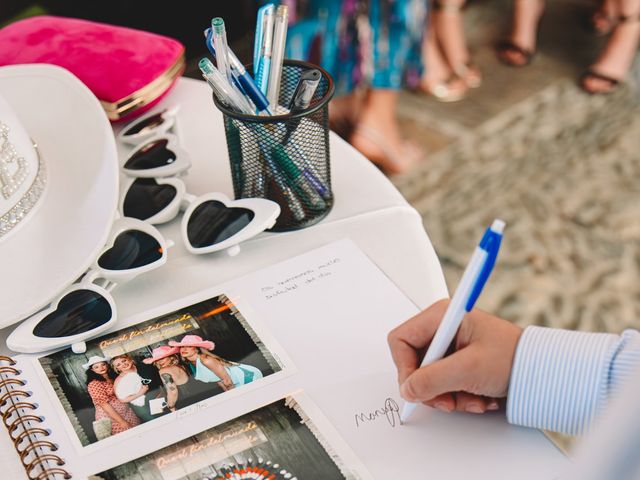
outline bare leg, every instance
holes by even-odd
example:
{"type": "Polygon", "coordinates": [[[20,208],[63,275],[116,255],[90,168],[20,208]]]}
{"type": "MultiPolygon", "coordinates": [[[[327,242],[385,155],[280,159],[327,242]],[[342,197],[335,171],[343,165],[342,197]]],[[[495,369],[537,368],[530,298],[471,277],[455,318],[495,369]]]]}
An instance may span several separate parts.
{"type": "Polygon", "coordinates": [[[619,6],[615,0],[602,0],[601,4],[593,14],[591,18],[592,27],[596,34],[601,35],[606,35],[610,33],[615,25],[620,14],[618,10],[619,6]]]}
{"type": "Polygon", "coordinates": [[[634,59],[640,38],[640,0],[620,0],[618,4],[622,17],[614,29],[603,51],[589,70],[595,74],[586,73],[581,82],[582,87],[589,93],[607,93],[615,89],[617,82],[624,79],[634,59]],[[604,76],[609,78],[602,78],[598,76],[604,76]]]}
{"type": "Polygon", "coordinates": [[[481,74],[478,68],[471,64],[471,59],[466,42],[462,17],[461,10],[464,4],[464,0],[438,0],[433,7],[434,26],[436,33],[436,37],[445,58],[454,72],[464,80],[468,86],[472,88],[480,85],[481,81],[481,74]]]}
{"type": "Polygon", "coordinates": [[[518,67],[524,66],[529,63],[531,56],[536,51],[536,44],[537,30],[540,18],[544,10],[544,0],[514,0],[513,9],[513,23],[512,30],[509,41],[513,48],[506,45],[501,46],[498,52],[500,59],[507,64],[518,67]]]}
{"type": "Polygon", "coordinates": [[[371,89],[368,93],[363,105],[357,124],[351,137],[350,143],[364,155],[388,174],[394,174],[406,172],[422,157],[421,152],[403,140],[396,116],[396,107],[399,94],[397,90],[385,89],[371,89]]]}
{"type": "Polygon", "coordinates": [[[426,93],[430,94],[443,101],[453,101],[461,99],[467,91],[467,86],[464,81],[455,76],[451,68],[444,58],[440,49],[437,44],[435,30],[433,27],[433,21],[431,21],[424,36],[422,47],[422,54],[425,67],[425,71],[421,79],[420,88],[426,93]]]}

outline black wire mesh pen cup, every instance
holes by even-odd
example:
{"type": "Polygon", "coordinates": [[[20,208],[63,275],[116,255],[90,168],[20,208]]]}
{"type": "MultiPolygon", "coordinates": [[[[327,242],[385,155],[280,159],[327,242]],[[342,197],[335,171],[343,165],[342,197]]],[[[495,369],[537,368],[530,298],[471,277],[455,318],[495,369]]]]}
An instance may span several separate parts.
{"type": "Polygon", "coordinates": [[[288,107],[302,73],[311,69],[318,69],[322,75],[320,82],[308,108],[298,113],[281,115],[273,108],[274,116],[258,116],[242,114],[226,107],[213,95],[215,105],[223,114],[235,198],[266,198],[277,202],[281,208],[281,213],[272,231],[286,231],[300,229],[317,223],[329,213],[334,201],[331,183],[328,114],[328,104],[334,93],[333,80],[326,71],[315,65],[306,62],[284,60],[279,98],[279,104],[288,107]]]}

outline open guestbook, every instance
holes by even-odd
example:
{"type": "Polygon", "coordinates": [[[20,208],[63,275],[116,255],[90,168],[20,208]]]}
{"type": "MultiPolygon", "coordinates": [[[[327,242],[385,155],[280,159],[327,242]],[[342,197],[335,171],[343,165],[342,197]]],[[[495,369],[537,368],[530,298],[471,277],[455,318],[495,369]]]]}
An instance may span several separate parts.
{"type": "MultiPolygon", "coordinates": [[[[113,329],[87,342],[87,353],[77,354],[68,349],[43,354],[2,357],[0,410],[13,443],[30,478],[85,478],[114,480],[233,479],[461,479],[554,478],[566,461],[559,452],[551,452],[542,433],[506,425],[503,413],[480,416],[444,414],[420,407],[407,425],[399,424],[400,400],[394,367],[386,342],[387,332],[419,311],[355,244],[346,239],[192,296],[122,321],[113,329]]],[[[1,478],[25,478],[25,471],[5,471],[1,478]]]]}

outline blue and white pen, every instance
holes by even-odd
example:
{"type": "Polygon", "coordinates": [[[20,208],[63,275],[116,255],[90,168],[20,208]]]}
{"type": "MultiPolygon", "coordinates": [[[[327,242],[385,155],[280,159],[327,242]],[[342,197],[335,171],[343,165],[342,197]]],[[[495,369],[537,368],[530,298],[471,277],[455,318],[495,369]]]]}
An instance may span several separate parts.
{"type": "MultiPolygon", "coordinates": [[[[465,270],[458,286],[439,326],[431,342],[420,367],[429,365],[442,358],[446,353],[457,332],[460,325],[466,313],[471,311],[494,267],[502,238],[505,225],[504,221],[496,219],[486,231],[479,244],[476,248],[465,270]]],[[[416,403],[406,402],[401,413],[401,422],[406,422],[416,407],[416,403]]]]}
{"type": "Polygon", "coordinates": [[[274,9],[272,4],[270,9],[264,12],[264,25],[262,45],[259,61],[258,71],[255,76],[255,81],[264,95],[266,96],[268,88],[273,44],[274,22],[274,9]]]}
{"type": "Polygon", "coordinates": [[[232,71],[236,79],[241,85],[243,90],[256,106],[258,111],[267,113],[269,115],[273,115],[269,108],[269,102],[265,96],[256,85],[254,81],[241,62],[230,48],[228,50],[228,57],[232,71]]]}
{"type": "MultiPolygon", "coordinates": [[[[258,112],[266,112],[269,116],[273,114],[269,108],[269,103],[267,99],[257,86],[243,65],[230,48],[227,51],[232,73],[234,85],[256,105],[258,112]]],[[[213,44],[213,34],[212,29],[208,28],[204,32],[206,39],[206,46],[213,57],[217,60],[216,48],[213,44]]]]}

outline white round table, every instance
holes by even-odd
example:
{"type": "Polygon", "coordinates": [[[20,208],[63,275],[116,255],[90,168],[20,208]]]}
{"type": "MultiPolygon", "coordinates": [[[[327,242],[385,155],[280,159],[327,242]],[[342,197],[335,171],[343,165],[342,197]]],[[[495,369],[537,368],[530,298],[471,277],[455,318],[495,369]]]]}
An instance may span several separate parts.
{"type": "MultiPolygon", "coordinates": [[[[167,265],[140,277],[113,291],[121,319],[136,314],[284,260],[342,238],[350,238],[420,309],[447,295],[447,289],[439,262],[422,224],[421,217],[403,198],[388,180],[371,163],[332,132],[330,140],[332,183],[336,202],[329,215],[317,225],[298,231],[283,233],[264,233],[242,244],[240,254],[231,258],[224,252],[198,256],[189,254],[183,246],[179,230],[180,218],[159,227],[160,231],[176,243],[170,250],[167,265]]],[[[204,82],[183,78],[157,108],[179,104],[178,133],[182,145],[192,156],[193,166],[184,180],[190,193],[196,195],[217,191],[234,198],[221,113],[213,105],[209,88],[204,82]]],[[[518,450],[522,459],[557,462],[559,454],[555,447],[537,431],[515,433],[518,427],[510,427],[515,432],[502,440],[513,452],[514,442],[520,442],[518,450]]],[[[13,466],[19,464],[7,437],[0,433],[0,456],[13,466]]],[[[501,459],[496,451],[496,461],[518,462],[518,459],[501,459]]],[[[469,465],[469,474],[477,474],[472,461],[469,465]]],[[[4,340],[11,328],[0,331],[4,340]]],[[[0,352],[9,353],[3,341],[0,352]]],[[[125,147],[120,146],[122,159],[126,153],[125,147]]]]}

